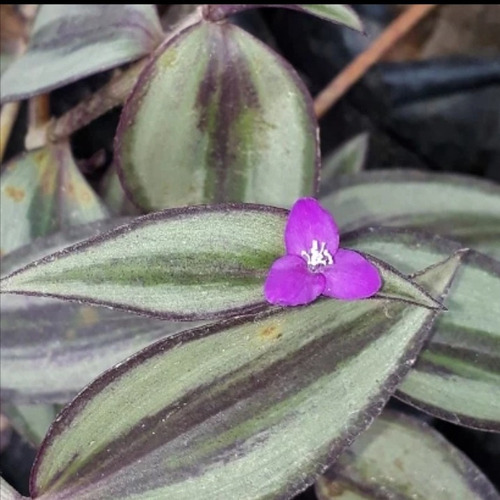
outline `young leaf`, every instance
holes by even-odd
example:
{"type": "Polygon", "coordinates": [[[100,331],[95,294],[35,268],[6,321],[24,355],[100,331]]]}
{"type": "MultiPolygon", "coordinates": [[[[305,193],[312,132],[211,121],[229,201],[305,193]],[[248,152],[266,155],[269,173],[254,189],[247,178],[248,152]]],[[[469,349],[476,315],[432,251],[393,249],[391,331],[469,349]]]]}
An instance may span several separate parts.
{"type": "Polygon", "coordinates": [[[208,5],[205,14],[207,18],[214,21],[218,21],[236,13],[253,8],[259,7],[265,7],[286,8],[296,10],[310,14],[331,22],[343,25],[358,31],[362,31],[362,23],[354,10],[347,5],[335,4],[318,4],[314,5],[302,4],[228,4],[217,5],[208,5]]]}
{"type": "Polygon", "coordinates": [[[22,99],[54,89],[88,76],[134,60],[153,51],[162,38],[162,32],[155,5],[74,5],[40,5],[33,29],[30,44],[26,53],[11,64],[2,76],[1,85],[1,102],[22,99]]]}
{"type": "Polygon", "coordinates": [[[51,145],[51,146],[27,153],[11,161],[6,167],[0,178],[1,203],[0,218],[0,228],[2,236],[1,254],[5,255],[13,250],[29,243],[35,238],[63,229],[71,225],[78,225],[105,218],[109,215],[106,209],[80,172],[74,161],[68,144],[51,145]]]}
{"type": "Polygon", "coordinates": [[[367,225],[377,225],[420,228],[429,232],[459,239],[464,244],[500,259],[500,187],[496,184],[465,176],[425,173],[409,170],[391,170],[366,172],[339,180],[335,191],[322,199],[322,203],[335,217],[340,226],[345,230],[352,230],[367,225]]]}
{"type": "Polygon", "coordinates": [[[317,185],[319,162],[316,122],[309,94],[291,66],[273,51],[246,32],[233,25],[205,22],[190,27],[168,41],[158,55],[144,71],[123,110],[115,142],[115,149],[118,171],[126,191],[136,205],[148,211],[171,207],[228,201],[265,203],[270,205],[288,207],[299,197],[313,194],[317,185]]]}
{"type": "Polygon", "coordinates": [[[343,144],[324,160],[321,170],[320,194],[328,193],[335,186],[340,176],[350,174],[352,175],[361,172],[366,159],[368,149],[369,137],[368,133],[362,133],[350,139],[343,144]]]}
{"type": "MultiPolygon", "coordinates": [[[[144,315],[166,319],[191,320],[231,316],[240,313],[260,310],[267,307],[263,294],[263,283],[272,263],[284,253],[283,235],[286,216],[286,210],[257,205],[227,205],[202,206],[167,210],[135,219],[133,222],[34,262],[2,279],[2,292],[53,297],[85,303],[111,306],[144,315]]],[[[430,295],[383,262],[374,260],[382,275],[384,285],[379,294],[383,297],[402,300],[433,308],[441,307],[430,295]]]]}
{"type": "Polygon", "coordinates": [[[418,420],[390,411],[384,411],[339,459],[316,484],[316,492],[320,500],[378,500],[382,498],[447,500],[451,499],[472,500],[500,500],[499,496],[494,487],[477,467],[463,454],[429,426],[418,420]]]}
{"type": "MultiPolygon", "coordinates": [[[[378,413],[418,353],[437,312],[407,303],[380,299],[348,302],[322,299],[307,307],[274,309],[254,316],[244,317],[189,331],[156,343],[101,376],[89,386],[60,414],[42,445],[33,470],[31,492],[35,498],[43,495],[84,500],[109,497],[126,498],[289,498],[312,482],[317,474],[343,450],[353,437],[364,430],[378,413]]],[[[461,257],[455,256],[419,276],[419,283],[438,295],[445,294],[461,257]]]]}
{"type": "MultiPolygon", "coordinates": [[[[486,430],[500,430],[500,329],[498,319],[500,315],[500,304],[496,297],[500,297],[500,262],[470,250],[465,256],[450,291],[447,312],[436,321],[433,335],[414,366],[399,388],[398,397],[435,416],[463,425],[486,430]]],[[[459,249],[460,244],[434,236],[404,230],[371,228],[346,235],[344,242],[371,253],[391,263],[406,272],[411,272],[428,265],[459,249]]]]}

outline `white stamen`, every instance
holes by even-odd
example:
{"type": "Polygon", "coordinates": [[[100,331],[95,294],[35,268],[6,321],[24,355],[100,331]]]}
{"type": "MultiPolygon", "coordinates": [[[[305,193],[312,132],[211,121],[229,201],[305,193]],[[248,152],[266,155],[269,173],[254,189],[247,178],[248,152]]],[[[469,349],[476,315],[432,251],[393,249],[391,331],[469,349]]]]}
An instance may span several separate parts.
{"type": "Polygon", "coordinates": [[[333,265],[333,258],[329,251],[326,248],[326,243],[322,241],[320,247],[318,240],[313,240],[311,248],[309,252],[303,251],[301,252],[301,256],[305,259],[309,267],[313,269],[319,266],[333,265]]]}

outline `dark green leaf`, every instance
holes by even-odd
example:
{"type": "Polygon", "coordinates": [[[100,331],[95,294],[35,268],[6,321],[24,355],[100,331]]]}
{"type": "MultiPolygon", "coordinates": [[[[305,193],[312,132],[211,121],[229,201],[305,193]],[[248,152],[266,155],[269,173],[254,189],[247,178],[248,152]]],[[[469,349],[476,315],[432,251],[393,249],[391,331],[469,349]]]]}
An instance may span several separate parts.
{"type": "Polygon", "coordinates": [[[490,255],[500,259],[500,187],[493,183],[465,176],[423,173],[419,171],[403,170],[382,171],[364,172],[355,176],[342,178],[336,186],[337,190],[322,200],[326,208],[333,213],[337,221],[344,230],[356,229],[366,225],[378,225],[420,228],[430,232],[458,239],[467,245],[490,255]]]}
{"type": "Polygon", "coordinates": [[[465,500],[500,500],[500,497],[493,486],[476,466],[463,454],[429,426],[420,421],[394,412],[384,411],[339,459],[316,484],[316,491],[320,500],[370,500],[393,499],[404,500],[421,499],[444,500],[456,499],[465,500]]]}
{"type": "Polygon", "coordinates": [[[148,211],[171,207],[228,201],[264,203],[288,208],[298,197],[313,194],[317,185],[317,173],[319,166],[317,127],[309,94],[291,66],[273,51],[246,32],[234,25],[203,22],[185,30],[164,45],[158,55],[144,71],[123,111],[115,142],[117,164],[124,187],[135,204],[148,211]]]}
{"type": "MultiPolygon", "coordinates": [[[[379,299],[346,302],[325,299],[301,308],[278,308],[250,317],[241,317],[207,327],[184,332],[173,338],[160,341],[104,374],[83,391],[60,415],[43,443],[33,470],[32,493],[35,498],[43,495],[84,500],[99,498],[170,498],[174,499],[211,498],[288,498],[311,483],[317,473],[343,450],[353,437],[364,430],[382,407],[416,356],[437,312],[404,302],[379,299]]],[[[419,283],[438,295],[445,294],[461,257],[456,255],[418,277],[419,283]]]]}
{"type": "MultiPolygon", "coordinates": [[[[447,305],[448,311],[435,322],[434,333],[426,348],[422,352],[416,364],[400,387],[398,394],[400,398],[438,417],[463,425],[488,430],[500,430],[500,311],[500,262],[470,250],[465,256],[451,288],[447,305]]],[[[345,236],[344,242],[382,258],[406,272],[412,272],[439,260],[460,248],[460,244],[438,237],[415,232],[392,229],[370,229],[345,236]]]]}
{"type": "Polygon", "coordinates": [[[42,5],[39,9],[32,32],[30,44],[26,53],[11,64],[6,72],[2,75],[1,86],[1,101],[22,99],[57,88],[95,73],[103,71],[136,59],[151,52],[161,40],[162,36],[161,28],[154,5],[102,5],[98,4],[74,5],[42,5]]]}

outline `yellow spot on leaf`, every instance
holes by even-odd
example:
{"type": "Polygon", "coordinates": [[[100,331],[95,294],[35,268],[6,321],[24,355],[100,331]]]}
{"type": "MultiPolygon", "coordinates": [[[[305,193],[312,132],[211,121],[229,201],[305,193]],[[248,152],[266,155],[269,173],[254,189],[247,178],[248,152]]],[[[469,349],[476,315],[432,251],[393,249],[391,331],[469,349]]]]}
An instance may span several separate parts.
{"type": "Polygon", "coordinates": [[[80,326],[91,326],[95,324],[99,321],[99,315],[95,307],[81,307],[80,312],[79,310],[80,316],[80,326]]]}
{"type": "Polygon", "coordinates": [[[162,69],[167,69],[171,66],[177,61],[178,55],[176,50],[171,48],[163,54],[161,58],[157,61],[162,69]]]}
{"type": "Polygon", "coordinates": [[[24,199],[25,195],[25,191],[24,190],[20,188],[16,188],[13,186],[7,186],[5,189],[5,194],[16,202],[20,202],[24,199]]]}
{"type": "Polygon", "coordinates": [[[403,463],[401,460],[401,459],[398,458],[394,460],[394,464],[398,469],[402,471],[404,470],[403,463]]]}
{"type": "Polygon", "coordinates": [[[278,340],[282,335],[282,328],[280,324],[273,323],[275,324],[270,324],[259,329],[258,335],[261,339],[266,340],[278,340]]]}

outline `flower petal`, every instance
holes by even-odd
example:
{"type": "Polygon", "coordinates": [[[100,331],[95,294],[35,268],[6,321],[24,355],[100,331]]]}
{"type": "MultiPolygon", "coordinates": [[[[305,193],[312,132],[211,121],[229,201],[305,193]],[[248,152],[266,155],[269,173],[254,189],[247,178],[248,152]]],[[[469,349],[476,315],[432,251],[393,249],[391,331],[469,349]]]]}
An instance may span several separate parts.
{"type": "Polygon", "coordinates": [[[313,198],[301,198],[293,206],[290,213],[285,230],[285,243],[287,254],[300,255],[302,251],[310,252],[313,240],[317,240],[320,245],[324,242],[329,253],[333,256],[337,250],[339,245],[339,236],[337,226],[332,216],[313,198]]]}
{"type": "Polygon", "coordinates": [[[325,268],[322,272],[326,279],[326,285],[322,294],[339,299],[352,300],[369,297],[373,295],[381,288],[382,280],[376,267],[360,254],[351,250],[339,249],[335,255],[333,265],[325,268]]]}
{"type": "Polygon", "coordinates": [[[300,257],[292,255],[287,255],[276,260],[271,267],[264,286],[264,291],[266,299],[271,303],[286,306],[292,306],[310,303],[322,293],[325,286],[325,279],[322,274],[310,272],[305,261],[300,257]]]}

